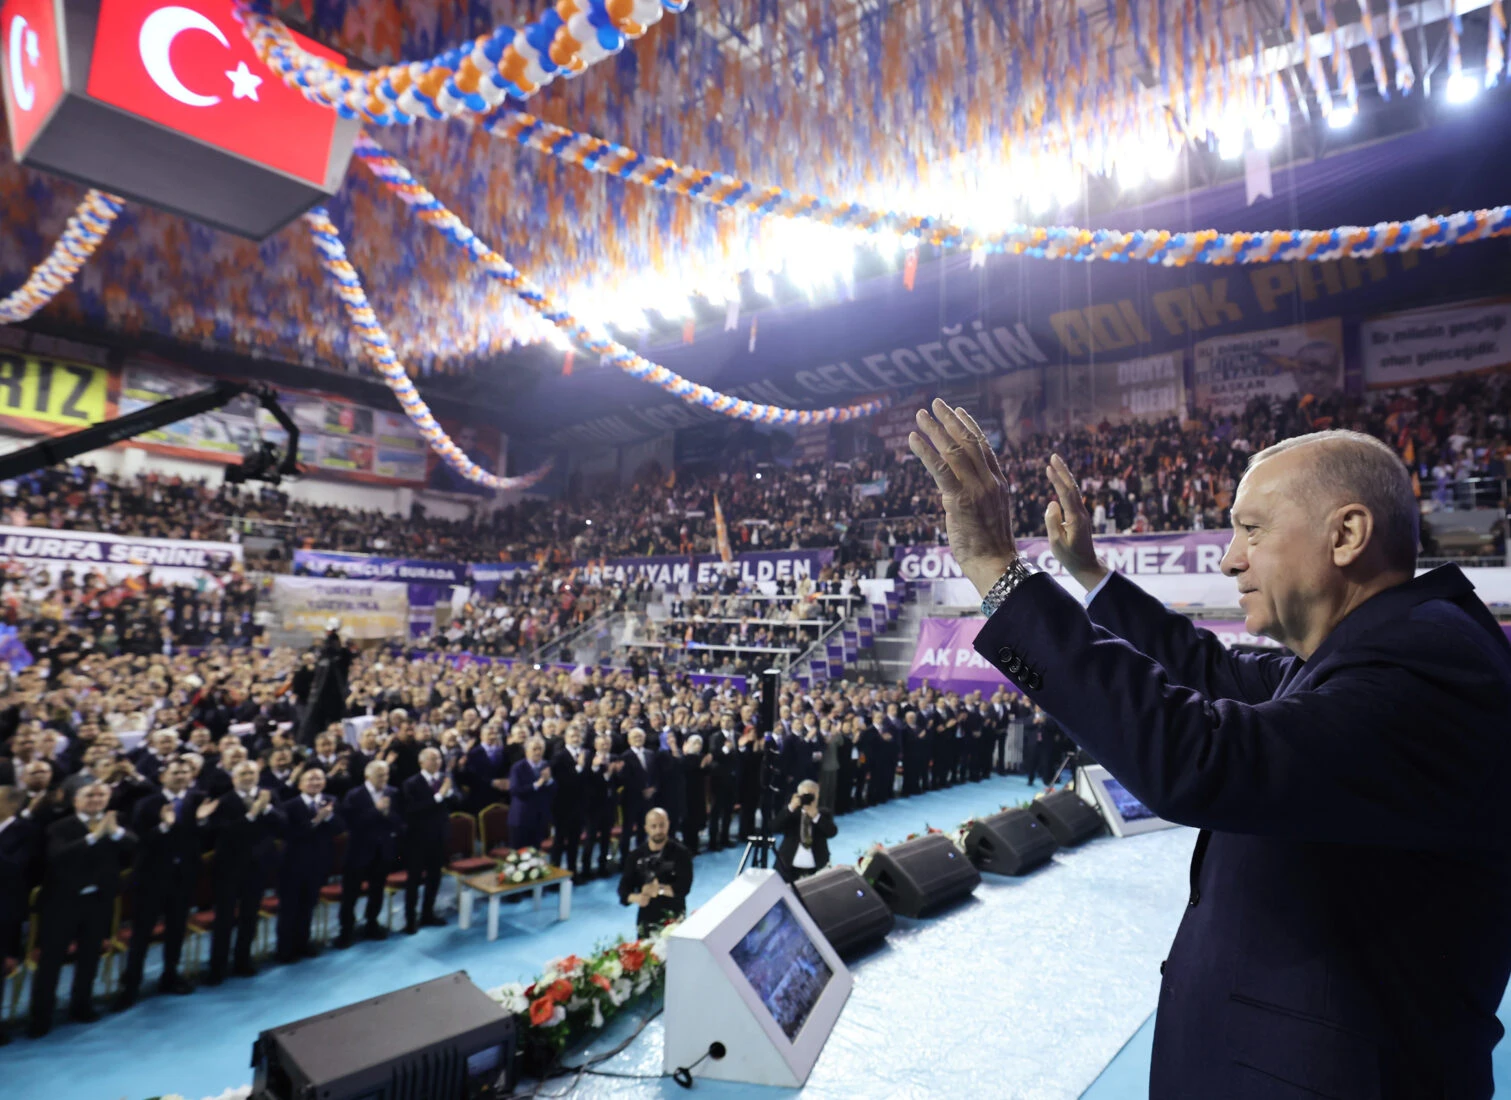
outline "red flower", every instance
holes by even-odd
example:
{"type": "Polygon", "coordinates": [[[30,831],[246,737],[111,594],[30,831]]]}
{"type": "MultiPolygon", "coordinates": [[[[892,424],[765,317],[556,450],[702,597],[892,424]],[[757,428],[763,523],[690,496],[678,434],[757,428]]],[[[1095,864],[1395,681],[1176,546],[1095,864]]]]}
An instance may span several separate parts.
{"type": "Polygon", "coordinates": [[[643,967],[646,957],[646,953],[638,947],[627,944],[620,947],[620,958],[621,964],[627,973],[636,973],[643,967]]]}
{"type": "Polygon", "coordinates": [[[550,995],[534,1000],[530,1006],[530,1021],[533,1026],[542,1027],[548,1022],[552,1015],[556,1006],[550,995]]]}
{"type": "Polygon", "coordinates": [[[595,974],[590,976],[591,983],[596,986],[607,992],[611,989],[611,982],[607,977],[601,974],[595,974]]]}
{"type": "Polygon", "coordinates": [[[546,996],[551,998],[558,1003],[565,1003],[573,994],[573,986],[567,979],[558,979],[549,986],[546,992],[546,996]]]}
{"type": "Polygon", "coordinates": [[[582,960],[578,957],[574,955],[570,955],[559,961],[558,967],[567,973],[578,969],[582,966],[582,960]]]}

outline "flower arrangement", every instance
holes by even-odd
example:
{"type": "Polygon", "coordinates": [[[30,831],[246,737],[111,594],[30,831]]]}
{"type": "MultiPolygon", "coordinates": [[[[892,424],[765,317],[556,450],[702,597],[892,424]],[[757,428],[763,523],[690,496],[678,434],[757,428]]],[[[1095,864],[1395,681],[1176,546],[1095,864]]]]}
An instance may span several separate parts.
{"type": "Polygon", "coordinates": [[[626,940],[598,948],[586,959],[573,955],[550,962],[533,984],[509,983],[488,991],[489,996],[518,1018],[517,1027],[526,1047],[534,1046],[555,1057],[578,1035],[602,1028],[628,1001],[659,988],[664,979],[668,933],[676,922],[670,922],[640,940],[626,940]]]}
{"type": "Polygon", "coordinates": [[[548,856],[540,850],[532,848],[522,848],[511,852],[503,859],[498,874],[498,882],[502,885],[514,885],[534,882],[550,877],[553,870],[548,856]]]}

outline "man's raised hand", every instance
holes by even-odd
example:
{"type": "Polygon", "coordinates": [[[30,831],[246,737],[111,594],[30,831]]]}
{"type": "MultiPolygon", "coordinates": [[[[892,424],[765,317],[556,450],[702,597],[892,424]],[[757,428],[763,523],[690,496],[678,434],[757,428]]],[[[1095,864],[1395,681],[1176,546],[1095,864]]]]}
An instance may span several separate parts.
{"type": "Polygon", "coordinates": [[[965,409],[953,409],[941,399],[936,399],[931,411],[919,410],[916,419],[920,430],[909,434],[909,446],[933,477],[941,494],[951,551],[963,574],[984,596],[1018,556],[1012,530],[1012,507],[1008,482],[981,429],[965,409]]]}
{"type": "Polygon", "coordinates": [[[1053,454],[1046,471],[1057,498],[1048,505],[1045,515],[1045,523],[1051,550],[1064,569],[1089,592],[1105,577],[1107,570],[1098,559],[1093,541],[1092,522],[1075,478],[1062,458],[1053,454]]]}

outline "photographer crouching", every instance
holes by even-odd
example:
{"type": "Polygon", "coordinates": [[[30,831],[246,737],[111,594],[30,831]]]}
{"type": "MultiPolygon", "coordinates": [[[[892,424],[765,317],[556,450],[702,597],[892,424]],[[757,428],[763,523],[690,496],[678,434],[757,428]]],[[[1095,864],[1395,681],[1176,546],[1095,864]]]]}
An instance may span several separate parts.
{"type": "Polygon", "coordinates": [[[665,810],[651,809],[645,816],[646,843],[631,853],[625,862],[619,888],[621,904],[636,904],[639,908],[637,919],[637,936],[643,938],[654,928],[672,919],[679,919],[686,914],[686,900],[693,882],[692,858],[687,848],[670,836],[670,820],[665,810]]]}
{"type": "Polygon", "coordinates": [[[827,867],[830,859],[828,841],[838,833],[832,810],[818,806],[819,783],[806,779],[799,784],[785,809],[775,817],[774,830],[782,834],[778,852],[783,875],[789,883],[805,878],[827,867]]]}

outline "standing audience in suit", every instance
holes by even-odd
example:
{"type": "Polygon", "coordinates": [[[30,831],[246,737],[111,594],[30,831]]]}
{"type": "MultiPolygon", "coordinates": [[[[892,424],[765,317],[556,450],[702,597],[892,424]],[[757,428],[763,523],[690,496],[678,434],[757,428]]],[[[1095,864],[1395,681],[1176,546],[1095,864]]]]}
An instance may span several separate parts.
{"type": "Polygon", "coordinates": [[[346,832],[346,822],[337,807],[337,799],[330,790],[326,773],[320,766],[307,766],[299,777],[299,794],[281,805],[286,821],[286,844],[279,870],[279,908],[277,928],[277,959],[287,964],[319,953],[311,943],[311,924],[321,889],[332,873],[335,855],[336,837],[346,832]]]}
{"type": "Polygon", "coordinates": [[[554,796],[554,781],[551,769],[544,761],[545,741],[539,737],[532,737],[526,741],[524,759],[516,763],[510,773],[510,794],[509,817],[510,842],[513,847],[530,847],[539,848],[549,834],[554,796]]]}
{"type": "Polygon", "coordinates": [[[207,820],[214,837],[215,855],[213,873],[215,916],[212,931],[208,986],[220,985],[226,977],[232,954],[233,931],[235,943],[233,974],[249,978],[258,972],[252,956],[262,898],[275,873],[278,860],[277,841],[282,837],[285,820],[282,810],[274,804],[272,790],[258,786],[258,766],[243,760],[232,772],[233,790],[219,798],[207,820]]]}
{"type": "Polygon", "coordinates": [[[399,839],[405,827],[396,804],[397,792],[388,784],[389,766],[383,760],[373,760],[364,768],[364,782],[348,792],[340,805],[348,830],[348,845],[342,875],[342,889],[339,916],[339,934],[333,945],[338,949],[350,947],[355,940],[356,902],[365,896],[364,931],[368,939],[384,940],[388,933],[381,920],[386,880],[393,869],[399,853],[399,839]]]}
{"type": "Polygon", "coordinates": [[[436,748],[426,747],[418,755],[419,772],[405,781],[400,788],[404,810],[405,934],[413,935],[422,927],[440,927],[447,923],[435,913],[435,903],[446,853],[452,807],[460,805],[461,795],[454,785],[452,775],[442,773],[443,756],[436,748]],[[423,906],[419,904],[423,888],[423,906]]]}

